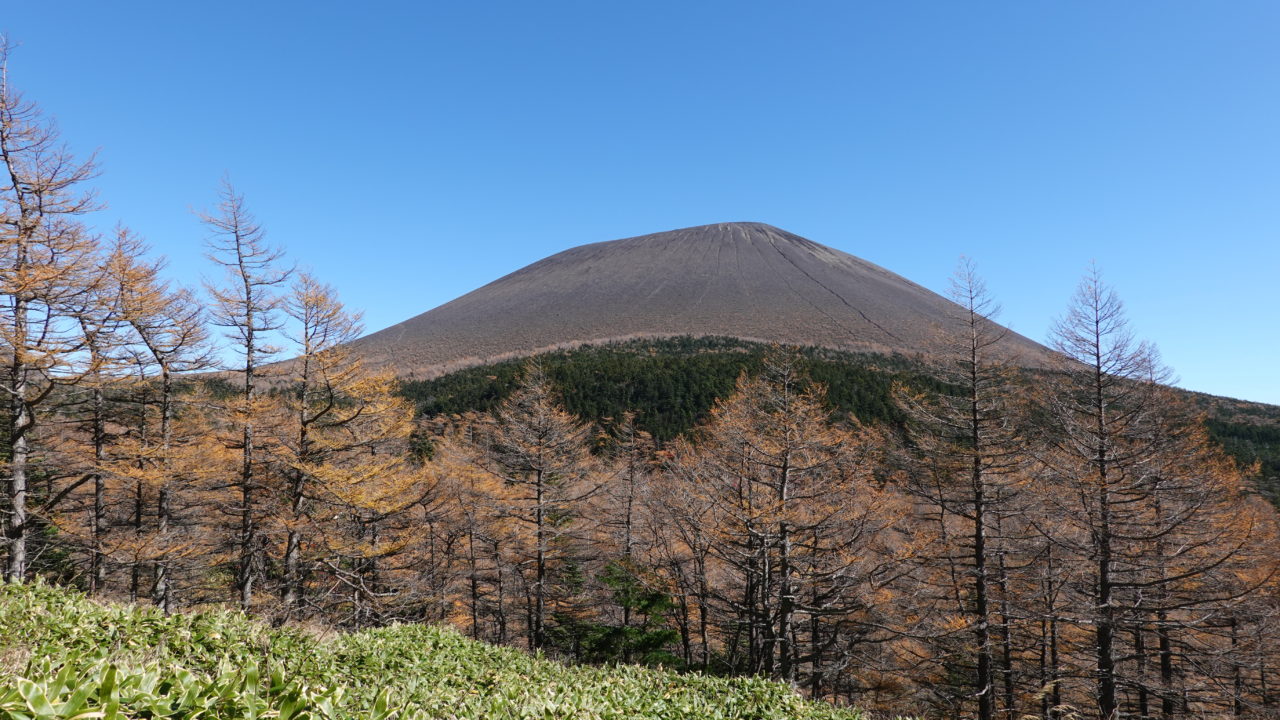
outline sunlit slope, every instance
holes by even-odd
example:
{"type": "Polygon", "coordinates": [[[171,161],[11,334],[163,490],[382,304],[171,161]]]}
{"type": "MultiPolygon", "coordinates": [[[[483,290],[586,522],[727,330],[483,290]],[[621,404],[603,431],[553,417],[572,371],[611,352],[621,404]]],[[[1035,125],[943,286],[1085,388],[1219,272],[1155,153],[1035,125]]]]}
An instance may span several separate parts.
{"type": "Polygon", "coordinates": [[[628,667],[594,668],[569,667],[513,650],[470,641],[447,629],[412,624],[320,638],[294,629],[273,629],[228,611],[165,617],[153,611],[93,603],[74,593],[44,586],[0,586],[0,718],[147,717],[192,718],[417,718],[579,720],[717,719],[790,720],[852,720],[860,714],[802,700],[784,685],[755,679],[721,679],[628,667]]]}
{"type": "MultiPolygon", "coordinates": [[[[606,340],[684,335],[725,337],[857,351],[921,353],[930,351],[943,329],[955,322],[957,307],[943,297],[881,267],[766,224],[721,223],[580,246],[543,259],[439,307],[358,340],[354,347],[377,364],[391,366],[402,374],[447,370],[554,348],[606,340]]],[[[1049,351],[1027,338],[1011,333],[1002,345],[1007,355],[1029,365],[1042,365],[1049,351]]]]}

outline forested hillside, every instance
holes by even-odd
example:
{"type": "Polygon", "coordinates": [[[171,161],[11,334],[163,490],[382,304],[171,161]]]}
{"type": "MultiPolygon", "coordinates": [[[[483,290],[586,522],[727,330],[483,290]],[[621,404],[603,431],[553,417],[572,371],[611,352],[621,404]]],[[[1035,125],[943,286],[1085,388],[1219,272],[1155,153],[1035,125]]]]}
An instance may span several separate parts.
{"type": "MultiPolygon", "coordinates": [[[[757,374],[769,346],[732,338],[680,338],[636,340],[537,355],[539,366],[561,394],[566,411],[595,423],[634,412],[636,425],[659,441],[669,441],[705,419],[715,400],[730,396],[740,373],[757,374]]],[[[938,387],[938,381],[929,377],[919,361],[900,356],[849,353],[815,348],[796,348],[804,359],[807,381],[826,385],[827,397],[834,409],[864,422],[900,425],[905,418],[890,397],[895,383],[905,383],[925,389],[938,387]]],[[[418,412],[428,417],[494,409],[516,388],[527,361],[522,359],[457,371],[431,381],[402,381],[400,393],[414,402],[418,412]]]]}
{"type": "MultiPolygon", "coordinates": [[[[739,373],[757,374],[768,345],[734,338],[687,337],[627,341],[552,352],[537,356],[542,369],[561,392],[565,408],[574,415],[597,423],[634,412],[636,425],[661,442],[667,442],[705,420],[715,400],[729,395],[739,373]]],[[[826,386],[828,404],[838,414],[900,430],[906,416],[891,398],[896,383],[928,391],[938,391],[942,386],[935,369],[919,357],[847,352],[817,348],[795,348],[803,359],[808,379],[826,386]]],[[[1209,436],[1244,467],[1259,464],[1252,481],[1273,503],[1280,502],[1280,407],[1194,393],[1185,395],[1204,416],[1209,436]]],[[[513,360],[456,371],[432,380],[402,381],[399,392],[413,402],[419,414],[430,418],[474,411],[488,412],[499,405],[516,387],[526,360],[513,360]]],[[[1026,370],[1026,383],[1035,383],[1046,371],[1026,370]]]]}
{"type": "Polygon", "coordinates": [[[1200,396],[1199,403],[1206,413],[1206,426],[1210,435],[1232,456],[1245,467],[1257,465],[1257,471],[1253,474],[1258,488],[1275,504],[1280,505],[1280,407],[1214,397],[1200,396]]]}

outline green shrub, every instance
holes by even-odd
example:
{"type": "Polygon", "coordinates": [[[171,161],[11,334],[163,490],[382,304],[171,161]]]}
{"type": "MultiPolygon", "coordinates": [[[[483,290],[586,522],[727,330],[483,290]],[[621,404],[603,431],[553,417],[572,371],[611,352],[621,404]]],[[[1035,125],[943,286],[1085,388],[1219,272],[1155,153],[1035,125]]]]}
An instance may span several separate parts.
{"type": "Polygon", "coordinates": [[[0,672],[0,720],[126,718],[323,720],[328,718],[570,720],[854,720],[858,712],[805,701],[784,685],[753,678],[728,679],[632,666],[570,667],[515,650],[473,642],[446,628],[404,625],[321,638],[290,628],[268,628],[235,612],[217,611],[167,617],[149,609],[97,604],[76,593],[37,584],[0,586],[0,672]]]}

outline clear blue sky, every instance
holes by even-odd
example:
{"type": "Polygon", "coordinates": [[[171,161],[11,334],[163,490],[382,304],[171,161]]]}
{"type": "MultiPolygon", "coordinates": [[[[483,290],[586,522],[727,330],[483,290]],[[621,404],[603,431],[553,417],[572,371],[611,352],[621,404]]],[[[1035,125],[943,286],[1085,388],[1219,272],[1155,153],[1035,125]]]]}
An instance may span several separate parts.
{"type": "Polygon", "coordinates": [[[373,331],[417,314],[543,256],[579,244],[713,222],[752,220],[773,224],[870,260],[940,292],[961,254],[975,258],[1014,329],[1041,341],[1092,260],[1124,298],[1137,333],[1156,342],[1187,388],[1280,404],[1276,366],[1280,255],[1280,2],[1259,1],[1005,2],[435,2],[133,1],[0,2],[0,30],[21,44],[11,60],[11,81],[58,119],[68,145],[84,155],[99,147],[101,196],[110,206],[93,219],[104,230],[121,221],[145,235],[183,282],[199,281],[203,232],[189,210],[212,205],[220,176],[228,173],[277,242],[337,289],[373,331]]]}

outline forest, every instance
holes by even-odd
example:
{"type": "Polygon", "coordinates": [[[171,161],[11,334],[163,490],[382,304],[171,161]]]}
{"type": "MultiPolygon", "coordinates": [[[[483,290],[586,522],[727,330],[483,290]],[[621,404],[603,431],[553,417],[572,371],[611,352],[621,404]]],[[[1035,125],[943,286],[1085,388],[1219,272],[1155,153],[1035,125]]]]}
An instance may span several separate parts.
{"type": "Polygon", "coordinates": [[[867,366],[782,347],[751,353],[740,370],[718,353],[688,353],[681,363],[640,354],[616,360],[657,367],[625,397],[610,397],[568,364],[536,359],[498,371],[508,384],[500,394],[472,375],[453,379],[474,396],[450,406],[446,394],[365,367],[348,344],[363,332],[358,319],[320,279],[293,269],[230,184],[203,218],[211,264],[224,275],[204,289],[176,287],[141,239],[123,227],[107,238],[91,230],[93,162],[74,159],[41,113],[6,84],[0,94],[0,266],[4,407],[4,578],[15,585],[39,579],[155,606],[163,615],[223,603],[278,625],[309,623],[356,629],[409,622],[449,624],[468,637],[576,663],[652,665],[715,676],[759,676],[783,681],[811,698],[883,712],[946,718],[1271,717],[1277,710],[1277,512],[1254,490],[1250,472],[1212,441],[1197,408],[1172,388],[1154,347],[1136,339],[1118,298],[1096,271],[1085,277],[1052,334],[1062,365],[1030,376],[995,353],[994,304],[971,265],[961,265],[952,290],[962,327],[916,370],[890,358],[867,366]]]}
{"type": "MultiPolygon", "coordinates": [[[[627,411],[634,412],[636,425],[660,442],[669,441],[707,418],[715,399],[727,396],[740,373],[757,374],[768,344],[727,337],[680,337],[614,342],[540,354],[539,363],[560,391],[565,410],[590,422],[605,423],[627,411]]],[[[799,347],[808,379],[826,387],[826,399],[837,418],[852,416],[861,422],[886,425],[896,434],[904,433],[906,417],[891,398],[894,385],[905,384],[927,392],[945,389],[927,362],[911,356],[859,353],[812,347],[799,347]]],[[[1280,407],[1188,392],[1179,395],[1202,416],[1210,438],[1244,467],[1257,467],[1251,474],[1254,487],[1274,503],[1280,502],[1280,407]]],[[[474,411],[491,411],[516,388],[525,361],[509,360],[455,371],[431,380],[401,380],[399,393],[414,402],[418,414],[430,417],[474,411]]],[[[1018,368],[1022,382],[1035,384],[1044,373],[1032,368],[1018,368]]]]}

